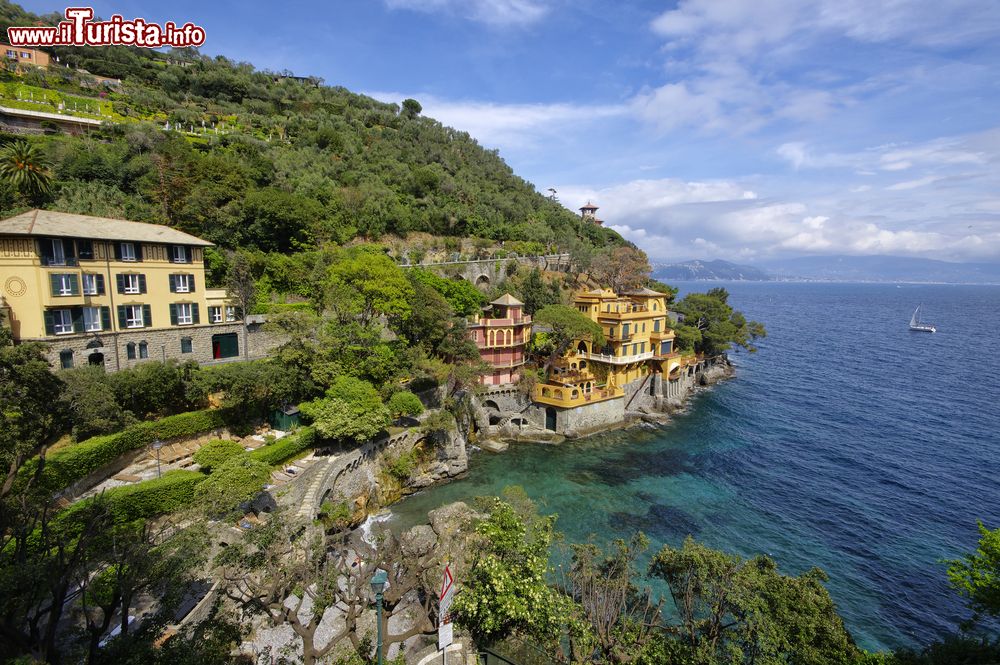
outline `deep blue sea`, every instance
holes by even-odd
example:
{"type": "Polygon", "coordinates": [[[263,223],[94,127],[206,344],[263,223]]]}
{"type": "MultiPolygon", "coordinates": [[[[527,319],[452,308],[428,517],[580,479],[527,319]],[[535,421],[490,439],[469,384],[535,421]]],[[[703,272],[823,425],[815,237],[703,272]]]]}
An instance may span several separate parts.
{"type": "MultiPolygon", "coordinates": [[[[975,547],[977,518],[996,529],[1000,521],[1000,286],[795,283],[725,283],[732,305],[765,324],[768,334],[755,354],[736,353],[737,378],[698,395],[683,414],[661,429],[618,432],[553,446],[518,444],[502,455],[476,454],[466,478],[410,497],[393,508],[395,526],[424,522],[427,510],[455,500],[498,494],[505,485],[521,485],[546,513],[558,513],[557,528],[571,541],[583,541],[593,533],[600,542],[644,530],[657,549],[661,543],[680,544],[688,533],[714,547],[746,555],[769,553],[788,574],[819,566],[830,575],[828,586],[858,644],[871,650],[926,643],[964,618],[962,602],[948,589],[942,561],[975,547]],[[938,326],[937,334],[913,333],[906,329],[913,309],[922,302],[922,319],[938,326]]],[[[716,284],[684,283],[681,291],[705,290],[716,284]]]]}

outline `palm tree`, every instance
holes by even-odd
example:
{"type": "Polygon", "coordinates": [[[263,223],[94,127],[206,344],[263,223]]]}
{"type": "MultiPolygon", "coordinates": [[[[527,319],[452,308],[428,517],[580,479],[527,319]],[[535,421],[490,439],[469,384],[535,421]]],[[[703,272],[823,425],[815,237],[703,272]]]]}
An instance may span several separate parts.
{"type": "Polygon", "coordinates": [[[18,140],[4,147],[0,152],[0,179],[6,182],[31,201],[35,202],[49,191],[51,178],[46,160],[39,149],[25,141],[18,140]]]}

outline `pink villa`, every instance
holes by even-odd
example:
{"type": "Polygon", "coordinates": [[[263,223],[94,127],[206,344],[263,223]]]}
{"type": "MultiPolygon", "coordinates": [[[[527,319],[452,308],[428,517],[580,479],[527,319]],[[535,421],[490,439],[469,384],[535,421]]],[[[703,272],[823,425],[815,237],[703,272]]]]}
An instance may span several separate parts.
{"type": "Polygon", "coordinates": [[[498,385],[514,383],[520,379],[521,369],[525,361],[524,354],[526,344],[529,340],[531,331],[531,316],[523,313],[524,304],[509,294],[505,294],[485,307],[483,315],[476,316],[468,325],[469,335],[476,344],[483,360],[493,369],[482,376],[481,381],[484,385],[498,385]]]}

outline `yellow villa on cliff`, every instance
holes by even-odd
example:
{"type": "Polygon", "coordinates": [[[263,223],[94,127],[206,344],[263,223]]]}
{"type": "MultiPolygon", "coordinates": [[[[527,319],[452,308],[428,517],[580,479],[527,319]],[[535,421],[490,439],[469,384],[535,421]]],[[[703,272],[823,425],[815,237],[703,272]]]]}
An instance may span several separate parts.
{"type": "Polygon", "coordinates": [[[637,394],[642,393],[652,396],[663,396],[664,382],[678,377],[688,362],[674,348],[674,332],[669,326],[667,295],[650,289],[645,288],[618,294],[609,289],[599,289],[578,293],[573,300],[576,309],[601,326],[606,340],[599,347],[587,340],[575,340],[572,348],[555,363],[546,381],[535,386],[533,398],[536,403],[554,407],[547,412],[547,428],[555,430],[564,428],[555,426],[562,411],[614,400],[621,403],[619,408],[626,410],[637,394]]]}

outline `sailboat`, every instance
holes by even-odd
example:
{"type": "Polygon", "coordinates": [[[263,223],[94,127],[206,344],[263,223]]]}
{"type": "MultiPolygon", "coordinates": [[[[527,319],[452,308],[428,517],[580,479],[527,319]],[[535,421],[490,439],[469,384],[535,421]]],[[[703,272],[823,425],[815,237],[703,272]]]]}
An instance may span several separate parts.
{"type": "Polygon", "coordinates": [[[911,331],[936,333],[936,330],[935,326],[921,323],[919,319],[920,305],[915,310],[910,320],[909,328],[911,331]]]}

